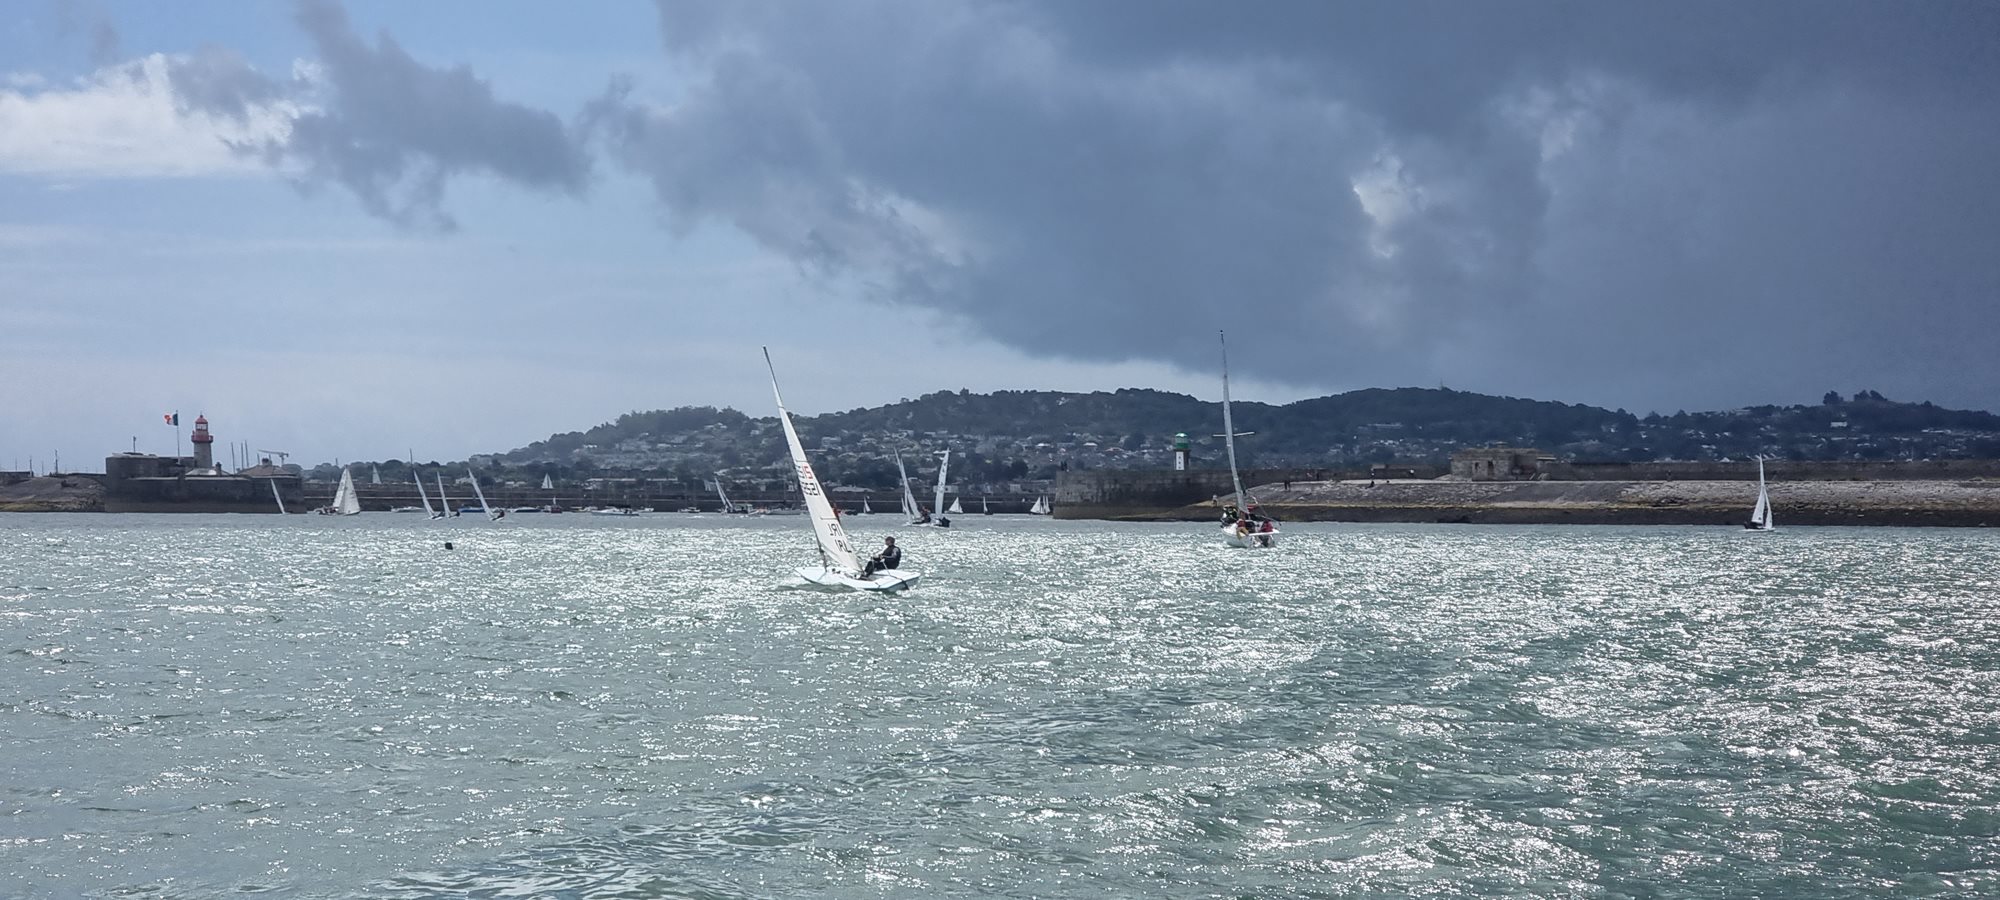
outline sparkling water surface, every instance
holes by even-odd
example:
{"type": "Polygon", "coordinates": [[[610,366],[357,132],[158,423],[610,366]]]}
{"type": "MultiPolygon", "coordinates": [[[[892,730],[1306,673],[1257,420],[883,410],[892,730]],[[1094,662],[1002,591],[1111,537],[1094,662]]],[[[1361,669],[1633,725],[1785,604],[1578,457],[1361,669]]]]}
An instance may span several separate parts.
{"type": "Polygon", "coordinates": [[[817,593],[787,579],[815,556],[801,518],[516,516],[497,524],[368,513],[360,517],[2,515],[0,529],[0,897],[198,897],[265,893],[291,897],[1836,897],[2000,896],[2000,533],[1979,530],[1642,528],[1292,525],[1278,551],[1225,550],[1208,524],[1140,525],[965,515],[951,531],[895,528],[889,515],[849,519],[864,546],[894,533],[926,583],[902,597],[817,593]]]}

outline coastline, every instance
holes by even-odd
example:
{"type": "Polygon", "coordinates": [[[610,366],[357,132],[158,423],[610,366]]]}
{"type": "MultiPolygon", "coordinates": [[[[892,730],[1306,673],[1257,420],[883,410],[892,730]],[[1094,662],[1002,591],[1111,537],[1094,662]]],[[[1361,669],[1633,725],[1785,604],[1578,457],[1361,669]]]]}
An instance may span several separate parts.
{"type": "MultiPolygon", "coordinates": [[[[1756,484],[1737,481],[1473,482],[1438,480],[1434,481],[1339,481],[1260,485],[1251,490],[1264,510],[1285,521],[1495,524],[1740,525],[1755,499],[1756,484]]],[[[1777,483],[1769,487],[1778,525],[2000,527],[2000,480],[1825,481],[1777,483]]],[[[1094,508],[1069,510],[1064,517],[1133,521],[1198,521],[1219,517],[1221,501],[1207,500],[1172,508],[1094,508]]]]}

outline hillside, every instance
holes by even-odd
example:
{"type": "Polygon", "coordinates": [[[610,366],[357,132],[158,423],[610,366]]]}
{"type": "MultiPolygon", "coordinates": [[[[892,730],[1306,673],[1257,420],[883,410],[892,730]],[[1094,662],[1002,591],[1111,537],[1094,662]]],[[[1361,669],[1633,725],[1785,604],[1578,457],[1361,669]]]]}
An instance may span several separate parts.
{"type": "MultiPolygon", "coordinates": [[[[1235,404],[1237,428],[1254,434],[1238,442],[1244,465],[1362,468],[1372,463],[1442,464],[1458,448],[1496,443],[1534,446],[1577,461],[1713,460],[1762,454],[1797,460],[2000,457],[2000,415],[1890,400],[1871,390],[1848,397],[1829,392],[1820,403],[1639,417],[1622,410],[1430,388],[1362,389],[1280,405],[1247,402],[1235,404]]],[[[939,392],[893,404],[801,418],[797,423],[823,477],[831,483],[889,487],[895,480],[894,452],[901,452],[912,474],[934,471],[937,452],[952,449],[954,481],[988,483],[1045,480],[1062,468],[1166,467],[1175,432],[1191,435],[1198,467],[1221,465],[1219,406],[1189,396],[1144,388],[1108,392],[1003,391],[986,394],[939,392]]],[[[496,477],[538,480],[543,472],[561,479],[601,476],[658,478],[698,485],[721,470],[733,481],[782,485],[790,469],[776,420],[708,406],[630,413],[590,429],[563,433],[507,453],[474,459],[496,477]]],[[[402,462],[381,462],[384,477],[402,477],[402,462]]]]}

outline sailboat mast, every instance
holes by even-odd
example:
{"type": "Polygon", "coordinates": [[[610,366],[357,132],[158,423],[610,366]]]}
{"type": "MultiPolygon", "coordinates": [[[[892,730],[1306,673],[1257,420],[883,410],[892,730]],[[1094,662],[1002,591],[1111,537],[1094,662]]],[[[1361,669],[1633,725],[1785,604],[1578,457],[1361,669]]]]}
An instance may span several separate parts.
{"type": "Polygon", "coordinates": [[[1236,508],[1240,511],[1247,509],[1245,494],[1238,470],[1234,442],[1235,435],[1231,410],[1227,364],[1226,337],[1219,329],[1218,334],[1222,358],[1222,406],[1226,452],[1236,499],[1236,508]]]}

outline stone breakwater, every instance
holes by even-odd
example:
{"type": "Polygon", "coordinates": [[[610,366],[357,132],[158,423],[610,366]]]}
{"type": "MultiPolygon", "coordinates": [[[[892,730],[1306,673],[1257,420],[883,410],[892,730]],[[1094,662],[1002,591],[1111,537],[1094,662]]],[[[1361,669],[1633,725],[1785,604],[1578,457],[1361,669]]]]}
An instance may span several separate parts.
{"type": "MultiPolygon", "coordinates": [[[[1266,510],[1286,521],[1419,522],[1521,524],[1724,525],[1742,523],[1755,499],[1756,484],[1739,481],[1604,481],[1580,482],[1339,481],[1260,485],[1251,491],[1266,510]]],[[[2000,526],[2000,480],[1900,481],[1832,481],[1775,483],[1769,489],[1779,525],[2000,526]]],[[[1172,520],[1200,520],[1218,516],[1218,501],[1204,500],[1168,512],[1104,518],[1172,520]]]]}

